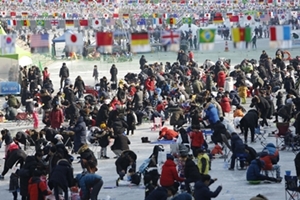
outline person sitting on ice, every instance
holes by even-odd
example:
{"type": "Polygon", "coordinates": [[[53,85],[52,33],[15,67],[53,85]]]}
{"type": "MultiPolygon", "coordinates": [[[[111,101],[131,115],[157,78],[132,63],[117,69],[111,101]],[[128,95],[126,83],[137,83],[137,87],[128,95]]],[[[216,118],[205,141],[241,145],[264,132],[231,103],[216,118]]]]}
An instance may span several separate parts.
{"type": "Polygon", "coordinates": [[[164,127],[164,129],[163,127],[159,133],[158,141],[159,140],[163,139],[168,140],[172,140],[178,137],[178,132],[175,131],[166,127],[164,127]]]}

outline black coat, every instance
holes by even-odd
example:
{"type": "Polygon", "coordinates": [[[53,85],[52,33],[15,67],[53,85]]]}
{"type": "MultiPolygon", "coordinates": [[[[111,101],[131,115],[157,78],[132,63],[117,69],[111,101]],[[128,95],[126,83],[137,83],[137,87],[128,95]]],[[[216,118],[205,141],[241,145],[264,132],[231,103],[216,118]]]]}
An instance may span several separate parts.
{"type": "Polygon", "coordinates": [[[116,67],[114,66],[115,67],[111,67],[110,71],[111,77],[111,82],[117,82],[117,77],[118,71],[116,67]]]}
{"type": "Polygon", "coordinates": [[[68,78],[69,76],[69,70],[66,66],[62,66],[60,70],[59,76],[61,77],[68,78]]]}
{"type": "Polygon", "coordinates": [[[168,198],[168,192],[166,188],[162,187],[158,187],[150,193],[145,199],[146,200],[167,200],[168,198]]]}
{"type": "Polygon", "coordinates": [[[241,138],[237,135],[233,135],[231,138],[231,148],[234,154],[241,154],[245,153],[245,146],[241,138]]]}
{"type": "Polygon", "coordinates": [[[114,142],[112,146],[111,145],[111,150],[120,150],[124,151],[125,150],[129,150],[129,148],[130,140],[125,135],[121,134],[118,134],[113,136],[114,140],[114,142]]]}
{"type": "Polygon", "coordinates": [[[86,161],[93,162],[96,166],[97,164],[97,160],[92,150],[90,149],[89,148],[87,144],[83,145],[78,151],[78,155],[79,154],[81,159],[88,160],[86,161]]]}
{"type": "Polygon", "coordinates": [[[86,144],[86,125],[83,119],[83,117],[79,117],[79,118],[74,128],[70,128],[71,131],[74,131],[75,134],[74,139],[74,151],[77,152],[82,145],[86,144]]]}
{"type": "Polygon", "coordinates": [[[257,111],[252,109],[253,110],[249,110],[241,120],[240,125],[241,123],[241,126],[247,125],[250,129],[251,127],[256,128],[258,126],[258,122],[259,116],[257,111]]]}
{"type": "Polygon", "coordinates": [[[201,180],[201,175],[199,169],[195,163],[194,161],[189,158],[188,157],[185,163],[184,173],[185,177],[185,178],[190,180],[190,182],[196,182],[200,180],[201,180]]]}
{"type": "Polygon", "coordinates": [[[69,87],[65,87],[63,91],[65,95],[65,99],[69,101],[70,102],[75,102],[76,99],[74,91],[70,88],[69,87]]]}
{"type": "Polygon", "coordinates": [[[215,143],[223,143],[223,140],[221,134],[226,134],[227,131],[225,125],[219,121],[215,123],[212,127],[212,128],[214,132],[212,136],[211,137],[212,141],[215,143]]]}
{"type": "Polygon", "coordinates": [[[139,61],[140,67],[141,71],[142,70],[144,66],[147,62],[145,58],[146,57],[141,57],[139,61]]]}
{"type": "Polygon", "coordinates": [[[128,112],[126,119],[127,117],[127,126],[128,124],[127,130],[135,130],[136,129],[135,118],[133,113],[132,110],[129,114],[128,112]]]}
{"type": "Polygon", "coordinates": [[[10,169],[14,166],[13,165],[17,163],[18,162],[24,162],[27,156],[27,155],[24,151],[20,149],[17,149],[12,151],[7,154],[7,158],[5,160],[5,164],[4,162],[5,167],[6,167],[10,169]]]}
{"type": "Polygon", "coordinates": [[[109,106],[107,104],[103,104],[100,108],[97,114],[96,121],[96,126],[99,127],[101,123],[107,123],[107,121],[109,117],[109,106]]]}
{"type": "Polygon", "coordinates": [[[129,159],[129,155],[135,162],[137,158],[137,156],[134,152],[129,150],[130,151],[123,152],[121,156],[117,158],[116,162],[115,160],[116,169],[117,173],[118,173],[123,170],[126,172],[128,168],[131,164],[131,160],[129,159]]]}
{"type": "Polygon", "coordinates": [[[53,169],[51,173],[50,179],[48,183],[48,184],[51,189],[54,188],[54,185],[59,185],[60,188],[65,191],[70,187],[72,186],[73,176],[73,170],[70,163],[67,160],[63,159],[62,159],[58,161],[56,166],[53,169]]]}
{"type": "Polygon", "coordinates": [[[77,78],[74,84],[74,89],[78,89],[76,90],[83,92],[85,89],[85,84],[83,80],[81,79],[79,79],[77,78]]]}
{"type": "Polygon", "coordinates": [[[126,121],[120,118],[116,118],[113,123],[112,126],[113,130],[115,135],[119,134],[123,134],[128,127],[128,124],[125,122],[126,121]]]}
{"type": "Polygon", "coordinates": [[[211,198],[214,198],[218,196],[222,189],[222,188],[220,185],[214,192],[210,191],[209,187],[202,182],[200,181],[198,181],[195,185],[195,192],[194,194],[195,200],[211,200],[211,198]]]}

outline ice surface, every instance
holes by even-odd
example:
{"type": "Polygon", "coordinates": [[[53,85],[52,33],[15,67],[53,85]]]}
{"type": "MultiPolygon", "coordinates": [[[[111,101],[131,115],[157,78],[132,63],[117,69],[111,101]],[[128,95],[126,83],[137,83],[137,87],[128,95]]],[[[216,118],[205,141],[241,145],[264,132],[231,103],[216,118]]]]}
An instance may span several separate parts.
{"type": "MultiPolygon", "coordinates": [[[[276,200],[281,200],[285,199],[284,181],[279,184],[271,184],[249,185],[246,180],[246,171],[238,171],[240,170],[230,171],[224,168],[224,159],[215,159],[212,163],[212,169],[209,174],[214,178],[219,180],[210,187],[213,191],[220,183],[224,188],[215,200],[246,200],[260,193],[264,195],[269,199],[276,200]]],[[[114,164],[115,160],[113,159],[114,155],[110,150],[107,155],[112,158],[108,160],[99,160],[98,174],[102,176],[104,181],[104,187],[112,187],[112,189],[102,189],[99,195],[98,199],[104,199],[108,196],[117,200],[144,200],[144,190],[136,186],[114,188],[117,175],[114,164]]],[[[243,58],[259,58],[261,50],[265,49],[270,56],[274,56],[276,50],[268,50],[269,43],[265,38],[257,41],[258,50],[252,50],[244,51],[231,49],[233,44],[229,43],[230,52],[224,52],[224,42],[220,42],[216,43],[214,52],[195,52],[195,60],[202,64],[206,58],[215,61],[220,57],[230,58],[233,64],[240,63],[243,58]]],[[[87,85],[94,85],[94,80],[92,74],[93,67],[96,63],[100,72],[99,77],[106,76],[110,79],[109,72],[111,64],[97,61],[65,61],[70,70],[70,77],[73,82],[78,75],[81,75],[87,85]]],[[[151,124],[145,123],[137,128],[134,136],[129,136],[131,143],[130,148],[138,154],[137,167],[152,153],[153,144],[145,144],[141,143],[141,137],[148,137],[152,141],[158,137],[158,131],[155,132],[150,130],[151,124]]],[[[290,151],[280,151],[280,157],[281,173],[283,177],[286,170],[292,170],[292,176],[296,174],[293,160],[296,155],[290,151]]],[[[139,61],[140,55],[135,55],[133,62],[121,63],[116,63],[119,73],[118,75],[119,79],[129,72],[139,73],[139,61]]],[[[178,54],[169,52],[161,52],[157,53],[145,54],[148,64],[157,61],[165,63],[167,61],[174,62],[178,54]]],[[[4,181],[0,181],[0,200],[7,200],[12,199],[12,195],[8,191],[8,182],[9,176],[12,170],[10,170],[6,176],[4,181]]],[[[59,86],[59,80],[58,73],[63,61],[57,61],[48,67],[51,74],[50,76],[57,90],[59,86]]],[[[9,129],[12,128],[17,130],[15,124],[11,123],[1,123],[0,127],[9,129]]],[[[75,162],[73,164],[75,174],[81,172],[80,165],[75,162]]],[[[252,145],[258,152],[263,148],[259,141],[252,145]]],[[[267,133],[276,130],[275,124],[270,123],[273,125],[267,129],[267,133]]],[[[4,157],[4,148],[0,148],[0,158],[4,157]]],[[[275,137],[268,137],[267,142],[275,142],[275,137]]],[[[95,152],[96,156],[100,150],[99,148],[91,147],[95,152]]],[[[0,164],[3,168],[4,159],[0,159],[0,164]]],[[[169,150],[169,145],[165,145],[165,149],[169,150]]],[[[3,98],[1,98],[0,103],[3,103],[3,98]]],[[[297,51],[294,49],[291,54],[297,51]]]]}

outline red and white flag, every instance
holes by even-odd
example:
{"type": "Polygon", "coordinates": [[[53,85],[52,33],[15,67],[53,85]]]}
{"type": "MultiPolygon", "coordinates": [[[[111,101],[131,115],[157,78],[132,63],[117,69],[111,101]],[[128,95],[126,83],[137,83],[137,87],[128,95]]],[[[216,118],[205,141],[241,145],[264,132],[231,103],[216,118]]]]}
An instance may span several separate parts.
{"type": "Polygon", "coordinates": [[[96,29],[100,27],[101,27],[101,21],[98,19],[93,19],[92,22],[92,27],[96,29]]]}
{"type": "Polygon", "coordinates": [[[79,53],[77,52],[82,52],[83,47],[84,43],[82,34],[80,33],[71,33],[67,32],[66,34],[65,32],[65,39],[66,47],[68,48],[69,52],[74,52],[79,53]]]}

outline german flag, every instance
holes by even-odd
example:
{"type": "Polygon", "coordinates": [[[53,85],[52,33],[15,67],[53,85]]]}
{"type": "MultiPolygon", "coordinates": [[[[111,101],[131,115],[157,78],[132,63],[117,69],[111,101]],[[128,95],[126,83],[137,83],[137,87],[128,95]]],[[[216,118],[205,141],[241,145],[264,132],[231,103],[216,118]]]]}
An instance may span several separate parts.
{"type": "Polygon", "coordinates": [[[74,20],[67,20],[65,21],[66,27],[74,27],[74,20]]]}
{"type": "Polygon", "coordinates": [[[148,45],[149,43],[149,37],[148,33],[132,33],[131,38],[131,45],[135,46],[136,45],[148,45]]]}
{"type": "Polygon", "coordinates": [[[129,19],[129,14],[123,14],[123,18],[125,19],[129,19]]]}

